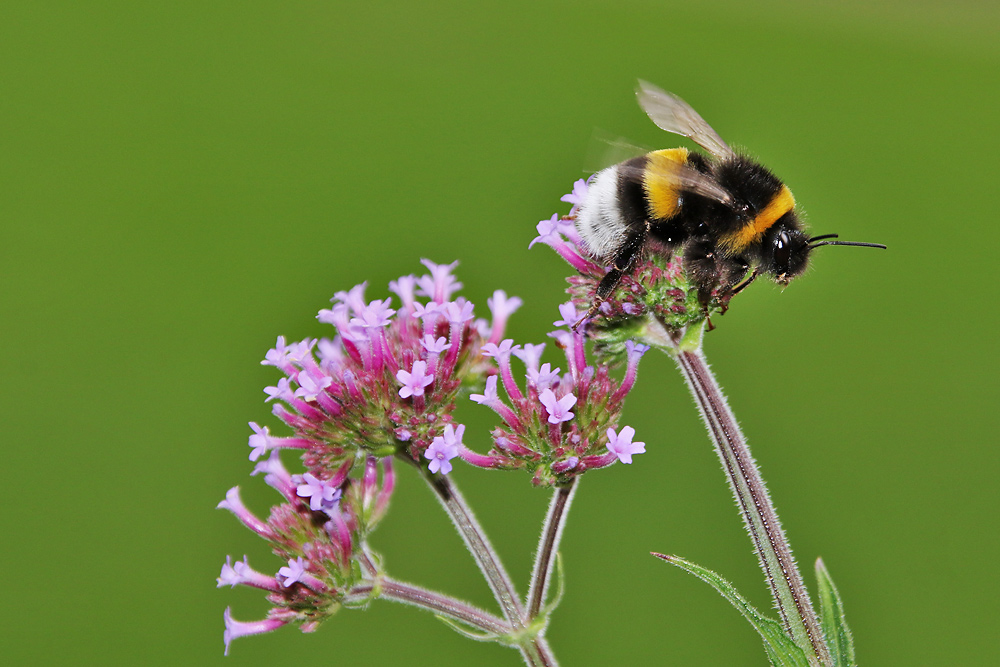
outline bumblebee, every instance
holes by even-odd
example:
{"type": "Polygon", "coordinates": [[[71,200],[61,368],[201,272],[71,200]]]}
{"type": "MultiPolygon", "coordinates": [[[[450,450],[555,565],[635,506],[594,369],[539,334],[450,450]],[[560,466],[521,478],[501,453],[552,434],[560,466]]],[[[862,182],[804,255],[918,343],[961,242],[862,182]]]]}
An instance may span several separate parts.
{"type": "Polygon", "coordinates": [[[762,164],[731,149],[683,99],[641,80],[636,93],[640,106],[660,129],[689,138],[707,152],[707,156],[680,148],[653,151],[602,170],[594,175],[576,216],[576,228],[592,256],[611,265],[597,287],[595,300],[584,319],[592,316],[644,253],[680,254],[688,277],[698,289],[701,302],[707,305],[714,291],[725,308],[729,299],[763,273],[783,287],[805,270],[811,251],[819,246],[848,245],[887,248],[882,244],[835,241],[836,233],[810,237],[803,229],[795,211],[795,199],[787,186],[762,164]]]}

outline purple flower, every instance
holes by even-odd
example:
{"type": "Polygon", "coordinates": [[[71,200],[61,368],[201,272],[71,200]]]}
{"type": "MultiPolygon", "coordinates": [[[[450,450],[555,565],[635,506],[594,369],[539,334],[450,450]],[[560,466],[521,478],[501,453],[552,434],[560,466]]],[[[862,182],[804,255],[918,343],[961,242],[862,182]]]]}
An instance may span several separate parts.
{"type": "Polygon", "coordinates": [[[242,622],[234,620],[231,616],[231,610],[227,607],[224,613],[225,630],[224,634],[225,650],[225,655],[228,655],[230,643],[235,639],[245,636],[264,633],[273,631],[287,623],[287,621],[275,618],[270,618],[253,622],[242,622]]]}
{"type": "Polygon", "coordinates": [[[559,311],[562,319],[558,320],[553,323],[556,326],[565,326],[572,329],[580,319],[581,315],[572,302],[567,302],[559,305],[559,311]]]}
{"type": "Polygon", "coordinates": [[[637,363],[640,358],[650,349],[649,345],[638,343],[632,340],[628,340],[625,344],[628,359],[629,363],[637,363]]]}
{"type": "Polygon", "coordinates": [[[607,434],[609,441],[606,448],[617,457],[619,461],[625,464],[632,464],[632,454],[645,453],[645,442],[632,442],[635,432],[633,428],[629,426],[625,426],[621,429],[620,434],[616,434],[613,428],[607,429],[607,434]]]}
{"type": "Polygon", "coordinates": [[[523,303],[521,299],[517,297],[507,297],[506,293],[502,290],[496,290],[493,296],[487,300],[488,305],[491,311],[493,318],[493,323],[491,331],[490,342],[495,342],[499,341],[503,334],[509,316],[515,312],[523,303]]]}
{"type": "Polygon", "coordinates": [[[328,513],[339,502],[341,495],[340,489],[319,479],[308,472],[302,475],[302,483],[297,486],[296,492],[299,497],[310,498],[310,509],[314,511],[324,511],[328,513]]]}
{"type": "Polygon", "coordinates": [[[483,356],[501,359],[518,350],[521,346],[513,346],[513,339],[505,339],[498,344],[492,343],[488,343],[482,346],[481,351],[483,356]]]}
{"type": "Polygon", "coordinates": [[[387,326],[391,320],[391,316],[395,314],[395,310],[389,308],[390,298],[383,301],[375,300],[362,309],[358,314],[359,316],[350,320],[352,325],[366,329],[373,329],[387,326]]]}
{"type": "Polygon", "coordinates": [[[350,308],[345,304],[339,303],[334,305],[332,309],[328,309],[320,310],[317,316],[318,321],[333,325],[344,339],[354,342],[366,340],[367,338],[364,333],[364,329],[354,324],[356,318],[350,318],[349,315],[350,308]]]}
{"type": "Polygon", "coordinates": [[[473,318],[473,314],[474,304],[463,299],[445,304],[445,314],[450,324],[463,324],[473,318]]]}
{"type": "Polygon", "coordinates": [[[530,383],[533,384],[538,392],[542,392],[554,386],[558,381],[560,377],[560,369],[551,370],[551,363],[544,363],[539,370],[529,369],[527,376],[530,383]]]}
{"type": "MultiPolygon", "coordinates": [[[[244,582],[243,578],[233,566],[231,557],[227,555],[226,562],[222,567],[220,575],[217,579],[217,587],[222,587],[226,585],[233,587],[244,582]]],[[[238,561],[236,565],[238,567],[241,565],[248,566],[246,554],[242,562],[238,561]]]]}
{"type": "Polygon", "coordinates": [[[557,223],[559,219],[558,214],[553,214],[550,219],[540,221],[536,226],[539,236],[534,238],[529,244],[529,250],[535,243],[539,242],[551,245],[563,242],[557,230],[557,223]]]}
{"type": "Polygon", "coordinates": [[[345,364],[346,356],[343,349],[341,338],[338,336],[331,340],[326,338],[322,338],[318,341],[317,346],[320,363],[322,369],[331,375],[335,374],[340,367],[345,364]]]}
{"type": "MultiPolygon", "coordinates": [[[[290,448],[305,449],[309,447],[310,441],[301,438],[279,437],[271,436],[267,427],[262,427],[254,422],[249,422],[250,427],[256,432],[249,437],[248,444],[252,449],[248,460],[255,461],[263,454],[273,449],[284,448],[290,448]]],[[[274,407],[279,407],[277,403],[274,407]]]]}
{"type": "Polygon", "coordinates": [[[272,447],[272,439],[269,433],[268,427],[261,427],[255,422],[249,422],[249,425],[255,433],[249,437],[248,444],[252,449],[249,458],[250,461],[255,461],[272,447]]]}
{"type": "Polygon", "coordinates": [[[523,349],[513,351],[514,356],[518,357],[525,365],[529,372],[533,369],[537,371],[540,362],[540,358],[545,348],[545,343],[535,345],[529,343],[523,345],[523,349]]]}
{"type": "Polygon", "coordinates": [[[460,424],[456,429],[449,423],[445,428],[443,436],[436,437],[424,453],[425,458],[430,459],[428,467],[432,473],[448,474],[453,468],[449,461],[458,456],[462,445],[462,438],[464,434],[465,426],[460,424]]]}
{"type": "Polygon", "coordinates": [[[231,557],[227,556],[226,561],[217,580],[217,587],[242,585],[246,585],[264,590],[275,592],[279,589],[279,585],[275,578],[256,571],[248,565],[248,559],[246,555],[242,560],[232,564],[231,557]]]}
{"type": "Polygon", "coordinates": [[[430,317],[432,321],[436,321],[437,316],[445,314],[446,310],[445,304],[432,301],[425,305],[418,302],[414,304],[412,316],[416,318],[421,318],[426,322],[430,317]]]}
{"type": "Polygon", "coordinates": [[[414,292],[416,285],[416,277],[412,274],[400,277],[397,281],[390,281],[388,289],[399,296],[402,303],[402,308],[410,310],[414,307],[414,292]]]}
{"type": "Polygon", "coordinates": [[[433,374],[426,374],[427,366],[425,361],[418,360],[413,363],[411,373],[404,370],[399,370],[396,375],[397,380],[403,385],[399,390],[399,397],[406,398],[413,396],[423,396],[425,388],[433,382],[434,378],[433,374]]]}
{"type": "Polygon", "coordinates": [[[580,179],[574,182],[572,193],[562,196],[559,200],[570,203],[575,206],[581,205],[586,198],[588,191],[588,187],[587,183],[584,179],[580,179]]]}
{"type": "Polygon", "coordinates": [[[332,384],[332,377],[325,375],[318,378],[312,373],[304,370],[299,372],[297,377],[297,381],[300,386],[294,393],[295,397],[300,397],[307,401],[315,401],[322,392],[332,384]]]}
{"type": "Polygon", "coordinates": [[[362,283],[351,288],[348,292],[340,291],[335,293],[334,298],[330,300],[334,302],[338,301],[347,306],[356,314],[360,314],[365,308],[364,292],[367,286],[367,281],[362,283]]]}
{"type": "Polygon", "coordinates": [[[267,351],[264,361],[261,361],[261,365],[271,365],[280,368],[287,363],[287,348],[284,336],[278,336],[275,347],[267,351]]]}
{"type": "Polygon", "coordinates": [[[420,289],[420,293],[438,303],[444,303],[450,300],[453,293],[463,287],[450,272],[458,265],[457,261],[450,264],[436,264],[426,259],[420,260],[431,272],[430,276],[425,275],[417,278],[417,284],[420,289]]]}
{"type": "Polygon", "coordinates": [[[295,396],[290,386],[290,382],[288,378],[280,378],[276,386],[271,386],[267,387],[263,390],[268,396],[266,402],[274,400],[281,400],[287,402],[295,396]]]}
{"type": "Polygon", "coordinates": [[[286,589],[295,583],[300,581],[305,572],[305,565],[301,556],[293,560],[289,559],[287,567],[283,567],[278,570],[278,574],[279,580],[283,578],[282,584],[286,589]]]}
{"type": "Polygon", "coordinates": [[[551,389],[546,389],[540,393],[539,399],[548,413],[548,422],[551,424],[557,424],[571,420],[575,414],[569,410],[575,405],[577,398],[572,394],[567,394],[562,398],[557,400],[554,393],[551,389]]]}
{"type": "Polygon", "coordinates": [[[497,390],[497,375],[492,375],[487,378],[483,395],[477,394],[471,394],[470,399],[479,404],[489,404],[496,401],[499,401],[497,390]]]}
{"type": "Polygon", "coordinates": [[[448,343],[446,337],[440,337],[435,340],[433,335],[427,334],[421,340],[421,344],[429,355],[439,355],[452,346],[448,343]]]}

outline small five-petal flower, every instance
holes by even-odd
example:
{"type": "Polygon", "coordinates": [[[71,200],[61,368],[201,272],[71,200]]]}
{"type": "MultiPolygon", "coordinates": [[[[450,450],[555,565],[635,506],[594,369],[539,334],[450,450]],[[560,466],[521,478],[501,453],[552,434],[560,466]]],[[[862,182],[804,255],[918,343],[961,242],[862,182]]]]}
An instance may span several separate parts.
{"type": "Polygon", "coordinates": [[[631,426],[624,426],[617,435],[613,428],[607,429],[607,434],[609,441],[607,444],[607,449],[616,456],[621,463],[628,464],[632,464],[632,454],[645,453],[645,442],[631,442],[636,432],[631,426]]]}
{"type": "Polygon", "coordinates": [[[560,399],[556,399],[554,392],[550,389],[546,389],[539,394],[539,399],[545,408],[548,414],[548,422],[551,424],[559,424],[570,420],[574,417],[574,413],[569,410],[576,404],[577,398],[572,394],[567,394],[560,399]]]}
{"type": "Polygon", "coordinates": [[[417,360],[413,364],[411,371],[399,370],[396,375],[398,381],[403,385],[399,390],[399,396],[403,398],[408,398],[412,396],[423,396],[425,388],[433,382],[434,378],[433,374],[427,374],[427,365],[425,361],[421,360],[417,360]]]}
{"type": "Polygon", "coordinates": [[[449,423],[445,427],[443,436],[435,437],[432,443],[424,453],[425,458],[430,460],[428,467],[432,473],[448,474],[453,468],[449,460],[459,456],[462,445],[462,438],[464,434],[465,426],[460,424],[456,429],[449,423]]]}

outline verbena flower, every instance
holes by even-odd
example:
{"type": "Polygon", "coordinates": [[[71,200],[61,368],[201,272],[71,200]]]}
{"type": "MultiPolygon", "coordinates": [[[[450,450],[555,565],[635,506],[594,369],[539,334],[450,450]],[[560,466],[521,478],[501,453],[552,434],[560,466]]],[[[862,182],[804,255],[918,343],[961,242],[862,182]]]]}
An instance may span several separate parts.
{"type": "Polygon", "coordinates": [[[269,574],[252,569],[246,559],[235,563],[228,557],[217,580],[219,586],[244,585],[264,590],[272,607],[263,621],[235,622],[226,611],[226,648],[234,638],[267,632],[292,622],[308,633],[342,607],[361,607],[379,593],[377,556],[368,547],[368,538],[386,512],[394,487],[393,458],[398,457],[425,468],[428,475],[449,475],[457,458],[479,467],[527,470],[536,485],[559,485],[590,469],[628,461],[640,443],[631,443],[632,428],[617,425],[624,399],[633,386],[644,346],[627,343],[625,375],[617,381],[606,366],[589,364],[583,335],[570,328],[581,316],[571,302],[560,306],[560,329],[550,334],[565,354],[565,372],[540,359],[546,344],[520,346],[503,337],[507,320],[522,303],[498,289],[488,301],[493,321],[475,318],[475,304],[455,294],[461,285],[451,273],[455,266],[423,261],[430,274],[403,276],[389,285],[399,299],[398,307],[389,299],[365,301],[366,283],[336,294],[331,308],[320,311],[317,319],[336,328],[329,337],[290,342],[280,336],[261,364],[275,367],[286,376],[264,390],[274,415],[292,431],[290,436],[273,435],[268,427],[250,421],[249,459],[258,463],[253,470],[283,498],[263,519],[242,503],[236,486],[217,507],[228,510],[269,545],[284,564],[269,574]],[[469,398],[496,411],[504,424],[493,431],[493,448],[486,454],[477,453],[464,444],[465,427],[453,418],[458,396],[474,387],[484,388],[469,398]],[[282,464],[281,451],[298,452],[305,470],[293,474],[282,464]],[[524,363],[525,373],[513,371],[513,357],[524,363]]]}
{"type": "MultiPolygon", "coordinates": [[[[552,370],[550,363],[539,364],[544,344],[519,346],[509,339],[483,346],[482,354],[492,357],[496,365],[496,374],[487,378],[484,393],[471,395],[470,399],[495,411],[504,423],[493,431],[493,448],[486,454],[477,453],[463,446],[459,454],[467,463],[486,468],[523,468],[531,472],[536,485],[559,485],[588,470],[612,465],[619,457],[606,455],[609,436],[617,426],[624,399],[635,383],[639,360],[648,347],[630,341],[626,342],[626,370],[621,382],[613,378],[607,365],[590,365],[587,358],[584,334],[567,328],[550,333],[564,353],[568,371],[561,375],[558,368],[552,370]],[[518,357],[526,367],[524,390],[518,385],[511,361],[512,356],[518,357]],[[505,401],[499,394],[499,385],[504,387],[505,401]]],[[[561,324],[575,323],[581,315],[571,303],[560,305],[561,324]]]]}
{"type": "Polygon", "coordinates": [[[456,399],[463,385],[481,385],[493,368],[481,351],[491,338],[501,339],[507,318],[517,309],[521,301],[498,290],[490,300],[493,324],[475,320],[473,303],[454,295],[461,285],[452,274],[455,264],[443,265],[423,260],[429,275],[405,276],[389,284],[402,303],[395,309],[389,299],[365,301],[366,283],[336,294],[331,308],[321,311],[317,318],[337,329],[330,337],[289,343],[281,336],[261,364],[277,367],[286,377],[264,390],[276,416],[293,431],[291,436],[274,436],[269,428],[251,421],[250,460],[259,462],[253,472],[280,493],[283,499],[264,520],[243,504],[236,486],[218,506],[232,512],[242,523],[271,544],[273,552],[286,563],[275,575],[260,574],[244,560],[234,564],[228,557],[218,579],[219,585],[244,585],[266,590],[272,607],[266,620],[247,623],[235,621],[226,613],[226,647],[234,638],[269,631],[291,622],[309,632],[344,605],[362,606],[368,598],[351,592],[373,565],[366,539],[385,513],[394,485],[392,457],[400,456],[427,466],[432,473],[448,474],[462,444],[463,427],[452,420],[456,399]],[[298,450],[306,471],[293,475],[282,465],[280,451],[298,450]]]}

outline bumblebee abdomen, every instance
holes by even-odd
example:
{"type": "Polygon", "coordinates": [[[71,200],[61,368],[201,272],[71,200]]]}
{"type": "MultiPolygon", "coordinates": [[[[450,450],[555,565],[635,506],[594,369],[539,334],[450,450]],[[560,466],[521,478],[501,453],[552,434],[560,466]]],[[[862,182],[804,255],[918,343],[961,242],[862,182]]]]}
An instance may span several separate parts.
{"type": "Polygon", "coordinates": [[[597,173],[590,182],[585,200],[581,204],[576,217],[576,228],[591,254],[599,259],[611,256],[624,243],[629,227],[623,215],[619,201],[619,165],[614,165],[597,173]]]}

